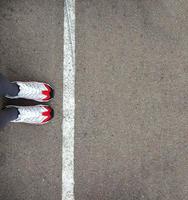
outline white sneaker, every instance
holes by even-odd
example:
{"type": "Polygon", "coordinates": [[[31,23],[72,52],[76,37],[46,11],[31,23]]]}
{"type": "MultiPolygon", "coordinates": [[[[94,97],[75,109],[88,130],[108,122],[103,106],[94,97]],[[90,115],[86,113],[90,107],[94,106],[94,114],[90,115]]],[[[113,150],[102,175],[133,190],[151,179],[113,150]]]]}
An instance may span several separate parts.
{"type": "Polygon", "coordinates": [[[48,84],[40,82],[23,82],[17,81],[13,83],[16,83],[18,86],[20,91],[19,92],[17,96],[6,96],[7,98],[14,99],[22,98],[27,99],[34,100],[40,102],[47,102],[51,100],[54,96],[54,92],[51,86],[48,84]]]}
{"type": "Polygon", "coordinates": [[[13,107],[17,108],[19,113],[19,114],[17,119],[10,122],[19,123],[24,123],[33,124],[42,125],[47,123],[52,119],[54,115],[54,111],[53,110],[50,106],[42,105],[38,105],[34,106],[8,106],[8,108],[13,107]]]}

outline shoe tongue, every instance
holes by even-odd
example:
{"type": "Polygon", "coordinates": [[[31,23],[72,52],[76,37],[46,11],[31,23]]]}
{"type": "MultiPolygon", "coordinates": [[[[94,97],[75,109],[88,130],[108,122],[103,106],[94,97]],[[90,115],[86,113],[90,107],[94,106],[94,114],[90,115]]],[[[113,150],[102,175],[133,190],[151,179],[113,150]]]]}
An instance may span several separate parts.
{"type": "Polygon", "coordinates": [[[16,120],[15,118],[15,121],[19,121],[21,118],[21,112],[19,107],[17,107],[18,115],[16,120]]]}
{"type": "Polygon", "coordinates": [[[19,89],[18,95],[19,97],[20,93],[22,93],[23,87],[23,83],[18,81],[18,82],[15,83],[17,84],[19,89]]]}
{"type": "Polygon", "coordinates": [[[18,86],[19,86],[19,90],[20,90],[18,94],[19,97],[22,98],[27,98],[27,97],[31,98],[33,95],[32,96],[33,92],[33,88],[30,87],[27,83],[21,82],[17,82],[18,86]]]}
{"type": "Polygon", "coordinates": [[[16,83],[18,87],[18,91],[19,89],[18,93],[19,95],[21,88],[20,90],[20,85],[16,83]]]}

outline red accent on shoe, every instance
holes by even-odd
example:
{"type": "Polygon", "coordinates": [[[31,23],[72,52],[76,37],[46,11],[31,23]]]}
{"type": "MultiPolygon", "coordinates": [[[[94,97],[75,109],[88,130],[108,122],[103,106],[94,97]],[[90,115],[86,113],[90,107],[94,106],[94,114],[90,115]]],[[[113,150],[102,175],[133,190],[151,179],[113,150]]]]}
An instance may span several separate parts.
{"type": "Polygon", "coordinates": [[[44,107],[48,110],[44,112],[41,114],[47,118],[41,122],[44,123],[45,123],[51,120],[52,118],[51,114],[52,110],[50,107],[46,106],[44,107]]]}
{"type": "Polygon", "coordinates": [[[47,100],[51,99],[50,92],[51,94],[51,88],[46,84],[44,84],[47,90],[43,91],[42,90],[42,94],[46,96],[43,100],[47,100]]]}

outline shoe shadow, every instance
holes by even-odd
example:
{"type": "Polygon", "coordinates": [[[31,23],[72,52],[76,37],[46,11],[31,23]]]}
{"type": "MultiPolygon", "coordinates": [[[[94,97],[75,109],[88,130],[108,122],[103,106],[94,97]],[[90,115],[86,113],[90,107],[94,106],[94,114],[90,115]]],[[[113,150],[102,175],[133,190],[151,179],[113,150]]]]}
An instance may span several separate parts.
{"type": "Polygon", "coordinates": [[[2,104],[3,108],[9,105],[24,106],[34,106],[39,104],[41,104],[37,102],[32,100],[20,99],[11,99],[3,98],[3,102],[2,104]]]}

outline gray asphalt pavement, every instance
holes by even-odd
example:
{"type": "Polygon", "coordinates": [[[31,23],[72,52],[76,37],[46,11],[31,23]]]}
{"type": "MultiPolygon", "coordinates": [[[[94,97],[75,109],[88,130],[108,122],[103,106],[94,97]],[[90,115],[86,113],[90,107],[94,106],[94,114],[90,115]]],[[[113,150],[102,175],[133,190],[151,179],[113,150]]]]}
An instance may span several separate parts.
{"type": "MultiPolygon", "coordinates": [[[[61,132],[62,110],[62,76],[63,72],[62,68],[63,54],[63,1],[59,0],[11,0],[13,1],[0,0],[0,69],[2,73],[12,80],[28,80],[47,81],[55,87],[56,91],[56,98],[50,103],[55,110],[55,118],[49,125],[41,126],[43,127],[19,124],[10,125],[0,132],[0,200],[57,200],[61,199],[61,132]]],[[[29,105],[31,102],[18,101],[17,104],[22,104],[29,105]]],[[[6,105],[6,99],[2,103],[6,105]]],[[[16,102],[7,102],[11,104],[16,102]]]]}
{"type": "Polygon", "coordinates": [[[188,2],[184,0],[180,1],[169,0],[77,0],[76,8],[77,24],[76,38],[77,48],[76,114],[75,163],[75,179],[76,183],[75,194],[77,200],[184,200],[188,199],[188,117],[188,59],[187,55],[188,51],[188,2]]]}
{"type": "MultiPolygon", "coordinates": [[[[184,0],[177,1],[173,0],[76,0],[76,112],[75,135],[75,200],[188,200],[188,195],[188,79],[188,24],[188,2],[184,0]]],[[[29,80],[46,81],[52,84],[56,90],[56,95],[51,104],[55,111],[55,119],[49,124],[41,127],[20,124],[7,126],[0,134],[0,200],[61,200],[61,144],[62,99],[63,27],[63,0],[0,0],[0,71],[12,80],[29,80]]],[[[3,99],[2,104],[23,103],[23,101],[14,102],[3,99]]]]}

